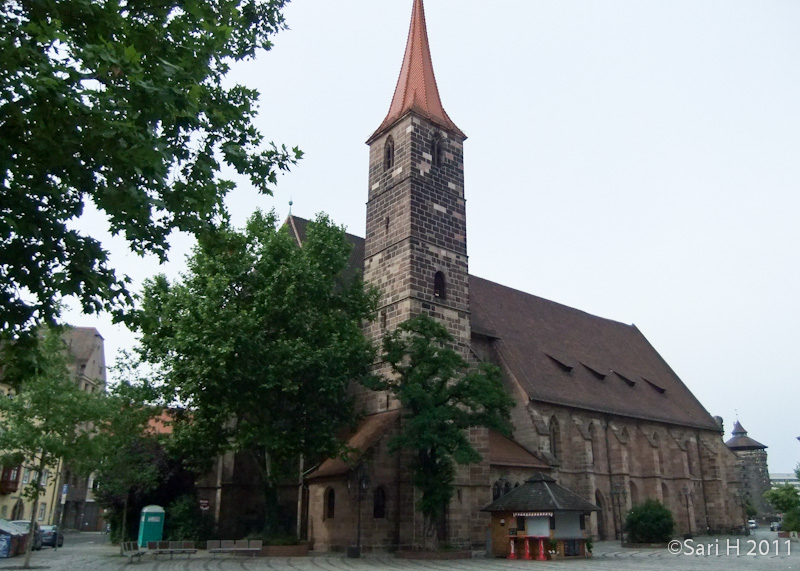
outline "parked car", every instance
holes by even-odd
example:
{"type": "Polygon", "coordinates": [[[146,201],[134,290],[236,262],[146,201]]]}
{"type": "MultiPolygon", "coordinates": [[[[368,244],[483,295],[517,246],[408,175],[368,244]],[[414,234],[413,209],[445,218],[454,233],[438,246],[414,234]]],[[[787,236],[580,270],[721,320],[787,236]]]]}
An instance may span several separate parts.
{"type": "Polygon", "coordinates": [[[748,521],[748,527],[751,529],[756,529],[758,526],[757,521],[752,519],[748,521]]]}
{"type": "MultiPolygon", "coordinates": [[[[42,532],[40,526],[35,523],[34,540],[32,547],[32,550],[42,550],[42,532]]],[[[30,529],[30,521],[26,520],[14,520],[10,522],[23,530],[28,533],[30,529]]]]}
{"type": "Polygon", "coordinates": [[[64,542],[64,535],[59,529],[57,525],[41,525],[42,539],[42,546],[58,547],[62,547],[64,542]]]}
{"type": "Polygon", "coordinates": [[[780,521],[775,521],[770,524],[770,531],[782,531],[782,522],[780,521]]]}

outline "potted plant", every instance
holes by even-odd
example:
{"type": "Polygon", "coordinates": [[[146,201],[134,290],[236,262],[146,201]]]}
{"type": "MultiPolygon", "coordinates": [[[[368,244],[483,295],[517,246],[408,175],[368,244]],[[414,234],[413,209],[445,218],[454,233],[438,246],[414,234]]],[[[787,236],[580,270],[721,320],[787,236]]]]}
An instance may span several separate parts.
{"type": "Polygon", "coordinates": [[[558,550],[558,541],[552,537],[549,542],[548,558],[552,560],[557,559],[559,555],[558,550]]]}
{"type": "Polygon", "coordinates": [[[585,542],[585,554],[587,558],[593,556],[593,538],[591,535],[586,537],[585,542]]]}

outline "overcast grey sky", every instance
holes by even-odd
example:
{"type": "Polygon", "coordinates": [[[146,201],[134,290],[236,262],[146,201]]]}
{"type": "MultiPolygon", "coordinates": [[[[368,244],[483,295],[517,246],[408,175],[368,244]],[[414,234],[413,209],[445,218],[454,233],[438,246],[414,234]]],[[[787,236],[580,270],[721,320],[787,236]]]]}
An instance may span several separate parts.
{"type": "MultiPolygon", "coordinates": [[[[736,412],[750,436],[767,445],[771,472],[790,472],[800,459],[797,362],[800,320],[800,224],[800,3],[792,0],[627,0],[425,0],[428,29],[440,93],[449,115],[467,135],[465,162],[470,270],[473,274],[593,313],[637,326],[712,414],[724,417],[727,440],[736,412]]],[[[243,185],[228,202],[240,225],[256,206],[286,215],[291,196],[294,214],[307,218],[322,210],[354,234],[364,236],[368,151],[364,142],[386,115],[399,73],[413,0],[294,0],[285,11],[291,30],[276,37],[276,49],[234,69],[233,79],[262,91],[259,126],[268,139],[301,147],[307,155],[295,171],[281,179],[275,197],[259,197],[243,185]]],[[[133,338],[107,322],[73,315],[68,318],[76,324],[97,326],[106,338],[108,361],[133,338]]],[[[117,264],[139,280],[159,270],[123,252],[120,241],[108,240],[117,264]]],[[[188,243],[178,240],[168,273],[180,271],[188,243]]]]}

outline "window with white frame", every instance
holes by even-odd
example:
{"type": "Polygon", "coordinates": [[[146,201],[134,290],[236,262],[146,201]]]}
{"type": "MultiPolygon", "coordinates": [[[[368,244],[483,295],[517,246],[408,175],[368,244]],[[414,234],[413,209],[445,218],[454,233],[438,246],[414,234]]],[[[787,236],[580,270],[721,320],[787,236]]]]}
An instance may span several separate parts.
{"type": "Polygon", "coordinates": [[[43,521],[45,517],[46,509],[46,503],[41,503],[39,507],[38,519],[39,521],[43,521]]]}

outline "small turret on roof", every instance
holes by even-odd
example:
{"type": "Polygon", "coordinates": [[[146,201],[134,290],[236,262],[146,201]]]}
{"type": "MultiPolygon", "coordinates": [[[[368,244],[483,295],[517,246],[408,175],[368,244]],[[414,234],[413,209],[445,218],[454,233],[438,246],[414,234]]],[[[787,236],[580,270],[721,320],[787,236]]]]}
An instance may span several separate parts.
{"type": "Polygon", "coordinates": [[[414,0],[414,4],[408,40],[401,71],[389,112],[381,125],[369,139],[368,144],[382,134],[408,113],[413,111],[431,122],[465,140],[466,136],[449,117],[443,107],[435,78],[426,27],[423,0],[414,0]]]}
{"type": "Polygon", "coordinates": [[[734,425],[732,433],[733,437],[725,443],[728,448],[732,450],[752,450],[765,449],[768,447],[747,436],[747,431],[745,430],[737,419],[734,425]]]}

